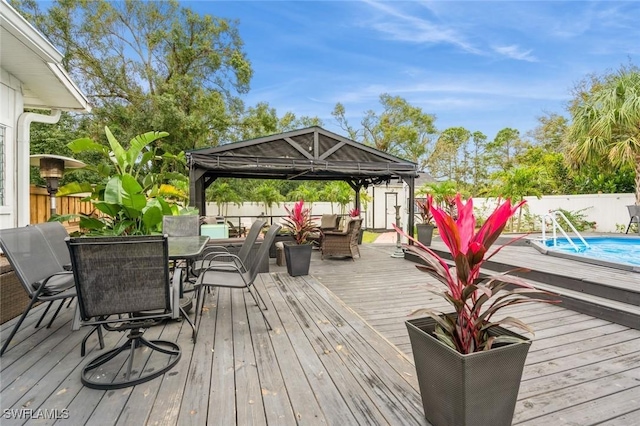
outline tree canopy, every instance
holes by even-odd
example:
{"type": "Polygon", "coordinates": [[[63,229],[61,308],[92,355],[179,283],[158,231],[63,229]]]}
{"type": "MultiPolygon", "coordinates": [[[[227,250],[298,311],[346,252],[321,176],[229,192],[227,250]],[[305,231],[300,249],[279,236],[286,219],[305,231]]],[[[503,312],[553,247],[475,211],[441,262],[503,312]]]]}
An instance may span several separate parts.
{"type": "Polygon", "coordinates": [[[225,139],[230,124],[232,105],[239,103],[238,96],[248,92],[253,71],[244,51],[236,22],[207,15],[200,15],[172,0],[159,2],[128,0],[114,2],[103,0],[56,0],[44,14],[40,13],[36,2],[18,2],[19,6],[29,11],[38,27],[64,54],[64,64],[88,96],[93,106],[92,126],[93,134],[99,134],[105,125],[109,125],[116,135],[132,135],[144,130],[167,131],[172,135],[162,142],[160,149],[174,153],[199,147],[216,145],[225,139]]]}
{"type": "Polygon", "coordinates": [[[602,165],[604,160],[613,167],[631,166],[635,168],[635,184],[636,204],[640,204],[640,68],[633,66],[622,66],[617,72],[598,78],[592,78],[578,94],[570,109],[573,120],[565,137],[570,147],[569,154],[574,164],[598,162],[602,165]]]}

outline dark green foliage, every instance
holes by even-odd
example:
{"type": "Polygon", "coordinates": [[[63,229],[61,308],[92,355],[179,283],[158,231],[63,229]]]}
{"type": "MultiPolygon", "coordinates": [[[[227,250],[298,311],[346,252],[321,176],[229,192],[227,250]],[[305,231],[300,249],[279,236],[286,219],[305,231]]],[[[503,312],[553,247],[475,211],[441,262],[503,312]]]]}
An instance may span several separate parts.
{"type": "Polygon", "coordinates": [[[596,222],[586,220],[586,214],[583,212],[589,208],[586,208],[574,211],[567,210],[560,208],[556,210],[561,212],[575,228],[579,231],[591,231],[595,230],[596,226],[596,222]]]}

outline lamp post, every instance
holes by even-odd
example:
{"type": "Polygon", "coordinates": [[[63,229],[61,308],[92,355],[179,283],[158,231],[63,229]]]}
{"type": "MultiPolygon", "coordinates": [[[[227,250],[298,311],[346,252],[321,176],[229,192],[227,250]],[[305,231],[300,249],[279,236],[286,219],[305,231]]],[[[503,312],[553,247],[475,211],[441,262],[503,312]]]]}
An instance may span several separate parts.
{"type": "MultiPolygon", "coordinates": [[[[404,253],[402,249],[400,233],[396,233],[396,248],[394,252],[390,256],[393,258],[404,258],[404,253]]],[[[396,226],[400,229],[402,229],[400,212],[401,206],[397,205],[393,207],[395,207],[396,213],[396,226]]]]}
{"type": "Polygon", "coordinates": [[[36,154],[30,156],[30,165],[39,167],[40,171],[40,176],[46,180],[47,184],[47,191],[50,197],[50,216],[56,215],[56,195],[59,185],[59,181],[62,177],[66,169],[71,169],[84,168],[86,164],[78,160],[68,157],[46,154],[36,154]]]}

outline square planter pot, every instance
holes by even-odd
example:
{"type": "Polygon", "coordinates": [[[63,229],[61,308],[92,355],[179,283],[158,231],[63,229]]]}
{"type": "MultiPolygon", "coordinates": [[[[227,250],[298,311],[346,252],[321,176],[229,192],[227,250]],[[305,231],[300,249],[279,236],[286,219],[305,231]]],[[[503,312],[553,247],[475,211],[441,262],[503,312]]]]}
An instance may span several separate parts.
{"type": "Polygon", "coordinates": [[[417,240],[421,243],[426,246],[430,246],[432,242],[433,233],[434,229],[434,225],[428,224],[416,224],[417,236],[417,240]]]}
{"type": "Polygon", "coordinates": [[[512,335],[523,339],[522,343],[506,344],[495,347],[491,350],[464,355],[438,341],[433,335],[436,323],[432,318],[421,318],[405,321],[409,333],[425,415],[428,421],[435,426],[452,425],[511,425],[524,365],[531,341],[517,334],[498,326],[495,335],[512,335]]]}
{"type": "Polygon", "coordinates": [[[293,236],[290,234],[283,233],[281,234],[277,234],[275,237],[274,241],[270,247],[269,250],[269,258],[276,258],[276,249],[275,244],[278,242],[293,242],[294,240],[293,236]]]}
{"type": "Polygon", "coordinates": [[[295,276],[308,275],[312,251],[312,244],[306,244],[299,245],[289,242],[284,242],[284,251],[287,269],[290,276],[295,276]]]}

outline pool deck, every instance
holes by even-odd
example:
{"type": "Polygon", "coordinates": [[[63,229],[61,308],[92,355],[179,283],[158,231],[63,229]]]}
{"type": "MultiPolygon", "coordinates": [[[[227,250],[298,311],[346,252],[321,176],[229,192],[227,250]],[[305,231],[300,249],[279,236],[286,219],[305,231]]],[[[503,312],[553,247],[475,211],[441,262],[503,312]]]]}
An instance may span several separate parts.
{"type": "MultiPolygon", "coordinates": [[[[51,330],[33,328],[40,306],[29,318],[0,362],[0,409],[67,409],[69,418],[56,421],[43,419],[29,421],[3,418],[2,424],[116,425],[253,424],[315,425],[386,424],[394,425],[427,424],[422,415],[409,342],[404,322],[411,311],[421,307],[448,310],[441,298],[430,292],[425,283],[437,284],[407,259],[390,258],[394,245],[370,244],[361,246],[361,259],[322,259],[315,250],[309,277],[289,277],[284,268],[271,263],[271,273],[261,275],[257,284],[269,308],[267,315],[275,330],[267,332],[255,304],[245,300],[246,292],[224,289],[209,298],[198,344],[191,342],[189,327],[183,322],[170,321],[148,330],[149,337],[160,336],[179,342],[184,354],[175,369],[150,382],[118,391],[101,391],[85,388],[80,384],[79,369],[98,352],[94,336],[90,339],[91,351],[86,358],[80,357],[79,344],[86,331],[71,332],[72,309],[64,309],[51,330]]],[[[635,425],[640,417],[640,331],[556,305],[535,303],[513,307],[505,311],[528,322],[536,332],[526,363],[514,417],[514,425],[635,425]]],[[[502,254],[507,258],[520,258],[522,266],[533,266],[542,255],[530,247],[510,247],[502,254]]],[[[565,259],[556,259],[555,273],[584,274],[595,279],[595,270],[587,273],[565,259]]],[[[123,337],[111,331],[104,336],[108,349],[123,337]]],[[[625,277],[628,285],[640,285],[640,274],[625,277]]],[[[13,321],[1,326],[2,341],[13,321]]],[[[612,279],[605,271],[598,276],[604,281],[612,279]]],[[[613,277],[625,278],[624,274],[612,271],[613,277]]]]}

